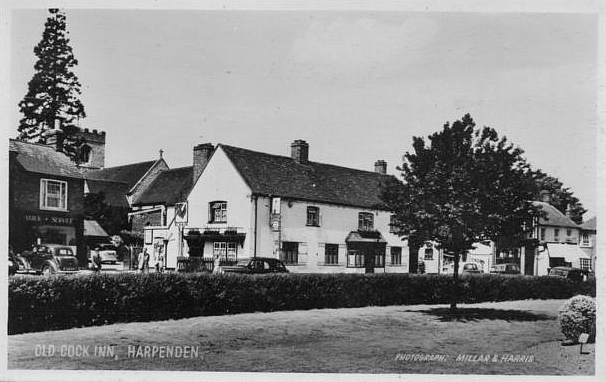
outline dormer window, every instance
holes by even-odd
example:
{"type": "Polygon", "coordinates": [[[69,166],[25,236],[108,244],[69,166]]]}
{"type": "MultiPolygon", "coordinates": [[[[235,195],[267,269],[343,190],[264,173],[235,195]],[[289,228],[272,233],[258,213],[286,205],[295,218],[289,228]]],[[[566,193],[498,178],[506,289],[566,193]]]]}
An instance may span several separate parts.
{"type": "Polygon", "coordinates": [[[92,150],[91,147],[86,144],[85,144],[80,147],[80,149],[78,155],[78,162],[82,164],[84,163],[88,163],[90,160],[90,155],[92,150]]]}
{"type": "Polygon", "coordinates": [[[360,212],[359,214],[358,229],[363,231],[372,230],[374,229],[374,216],[372,213],[364,212],[360,212]]]}
{"type": "Polygon", "coordinates": [[[209,222],[212,223],[223,223],[227,222],[227,202],[223,201],[216,201],[209,203],[209,209],[210,213],[209,222]]]}
{"type": "Polygon", "coordinates": [[[314,206],[308,206],[307,209],[307,221],[306,225],[309,226],[319,227],[320,225],[319,212],[319,208],[314,206]]]}

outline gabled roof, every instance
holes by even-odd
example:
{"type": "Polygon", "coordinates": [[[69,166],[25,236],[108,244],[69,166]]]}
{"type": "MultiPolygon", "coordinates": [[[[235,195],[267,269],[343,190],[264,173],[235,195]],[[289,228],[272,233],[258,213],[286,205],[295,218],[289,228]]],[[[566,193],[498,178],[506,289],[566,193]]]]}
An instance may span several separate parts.
{"type": "Polygon", "coordinates": [[[13,139],[9,139],[9,152],[15,152],[17,161],[26,171],[44,174],[75,178],[83,178],[76,165],[69,157],[62,153],[55,151],[55,149],[49,146],[35,143],[30,143],[13,139]]]}
{"type": "Polygon", "coordinates": [[[376,208],[382,202],[379,198],[379,185],[392,176],[373,172],[314,162],[298,163],[290,157],[275,155],[219,144],[254,194],[269,196],[277,196],[294,199],[370,208],[376,208]]]}
{"type": "Polygon", "coordinates": [[[127,183],[108,181],[87,179],[86,182],[90,193],[98,193],[103,192],[105,196],[104,201],[111,206],[122,207],[130,207],[126,195],[131,188],[127,183]]]}
{"type": "Polygon", "coordinates": [[[119,166],[112,167],[96,170],[87,171],[86,176],[87,179],[100,180],[125,183],[129,185],[129,190],[146,174],[157,161],[153,160],[151,161],[142,162],[119,166]]]}
{"type": "Polygon", "coordinates": [[[582,230],[595,231],[597,230],[597,216],[594,216],[594,217],[585,222],[581,225],[582,230]]]}
{"type": "Polygon", "coordinates": [[[534,201],[533,204],[542,208],[542,210],[546,212],[546,216],[539,219],[539,224],[544,225],[564,227],[580,228],[580,226],[575,223],[569,218],[564,214],[557,209],[552,205],[546,202],[534,201]]]}
{"type": "Polygon", "coordinates": [[[167,205],[171,205],[186,200],[193,186],[193,166],[185,167],[162,171],[146,189],[137,200],[133,201],[133,205],[156,205],[160,204],[167,205]]]}

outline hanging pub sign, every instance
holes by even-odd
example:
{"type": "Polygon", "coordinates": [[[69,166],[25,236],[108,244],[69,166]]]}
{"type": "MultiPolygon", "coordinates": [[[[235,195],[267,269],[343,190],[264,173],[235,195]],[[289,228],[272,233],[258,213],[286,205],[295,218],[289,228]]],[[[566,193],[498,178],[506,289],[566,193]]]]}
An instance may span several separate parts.
{"type": "Polygon", "coordinates": [[[271,199],[270,224],[270,226],[273,231],[279,231],[281,226],[281,198],[277,197],[271,199]]]}
{"type": "Polygon", "coordinates": [[[187,223],[188,221],[188,204],[187,202],[183,202],[181,203],[176,203],[175,206],[175,222],[178,223],[187,223]]]}

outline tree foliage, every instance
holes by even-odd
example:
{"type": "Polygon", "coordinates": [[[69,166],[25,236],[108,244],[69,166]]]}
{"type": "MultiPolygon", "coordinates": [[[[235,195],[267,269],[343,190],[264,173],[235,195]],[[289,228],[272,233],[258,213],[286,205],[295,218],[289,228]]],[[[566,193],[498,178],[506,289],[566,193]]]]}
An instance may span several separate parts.
{"type": "Polygon", "coordinates": [[[78,128],[75,124],[78,119],[85,117],[84,107],[78,97],[81,93],[79,80],[72,70],[78,63],[73,54],[67,35],[65,14],[58,9],[49,9],[50,14],[46,22],[42,38],[38,45],[34,48],[34,52],[38,59],[34,66],[35,72],[28,85],[28,91],[19,105],[23,117],[18,128],[18,138],[26,141],[45,143],[44,132],[53,129],[56,119],[60,119],[62,123],[61,127],[63,138],[62,151],[75,160],[77,153],[77,149],[81,144],[77,136],[78,128]]]}
{"type": "MultiPolygon", "coordinates": [[[[456,286],[459,258],[473,248],[474,243],[491,240],[497,241],[513,237],[522,238],[528,225],[541,214],[532,204],[534,188],[532,178],[528,176],[530,169],[522,155],[523,151],[507,141],[505,137],[500,138],[495,130],[488,127],[478,129],[468,113],[460,120],[450,124],[446,123],[442,130],[429,136],[427,144],[423,138],[413,137],[413,152],[407,152],[404,156],[402,166],[397,169],[402,173],[403,182],[392,180],[382,189],[382,199],[387,207],[395,214],[394,224],[400,234],[414,237],[416,241],[423,240],[435,242],[439,248],[454,255],[455,265],[454,277],[456,286]]],[[[453,307],[456,307],[456,292],[453,296],[453,307]]]]}
{"type": "Polygon", "coordinates": [[[587,211],[578,198],[574,196],[573,192],[568,188],[564,187],[562,182],[561,182],[556,178],[549,175],[540,170],[533,170],[530,174],[534,181],[535,185],[534,200],[541,200],[541,193],[546,190],[550,195],[550,203],[560,211],[565,214],[569,208],[570,213],[570,217],[573,222],[580,224],[583,222],[583,214],[587,211]]]}
{"type": "Polygon", "coordinates": [[[96,220],[109,235],[116,235],[121,234],[121,231],[130,229],[128,219],[128,215],[129,209],[126,207],[117,207],[108,205],[105,201],[105,196],[103,192],[86,194],[84,198],[84,214],[86,219],[96,220]]]}

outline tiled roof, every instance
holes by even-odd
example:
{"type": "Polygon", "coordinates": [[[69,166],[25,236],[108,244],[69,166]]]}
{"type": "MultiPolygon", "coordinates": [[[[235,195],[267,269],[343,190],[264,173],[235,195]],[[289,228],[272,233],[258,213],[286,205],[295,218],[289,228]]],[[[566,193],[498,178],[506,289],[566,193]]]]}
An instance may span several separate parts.
{"type": "Polygon", "coordinates": [[[156,204],[172,205],[186,199],[193,186],[193,167],[189,167],[177,168],[161,172],[151,184],[146,189],[137,200],[133,201],[133,205],[158,205],[156,204]]]}
{"type": "Polygon", "coordinates": [[[382,202],[379,198],[379,184],[392,176],[373,172],[314,162],[298,163],[289,157],[263,153],[225,145],[220,145],[253,192],[262,195],[272,195],[289,198],[312,201],[369,208],[375,208],[382,202]]]}
{"type": "Polygon", "coordinates": [[[548,203],[536,201],[532,203],[541,207],[546,213],[546,217],[540,219],[539,224],[544,225],[565,227],[580,228],[580,227],[564,214],[548,203]]]}
{"type": "Polygon", "coordinates": [[[26,171],[66,177],[78,178],[82,177],[75,163],[68,158],[65,154],[55,151],[52,147],[35,143],[30,143],[13,139],[9,139],[9,151],[16,152],[16,159],[26,171]]]}
{"type": "Polygon", "coordinates": [[[596,231],[597,229],[597,216],[594,216],[594,217],[585,222],[581,225],[581,228],[584,230],[589,230],[596,231]]]}
{"type": "Polygon", "coordinates": [[[129,207],[128,201],[126,195],[131,188],[128,183],[98,180],[87,179],[86,182],[91,193],[96,193],[103,192],[105,196],[104,201],[111,206],[120,207],[129,207]]]}
{"type": "Polygon", "coordinates": [[[133,187],[147,172],[156,162],[156,160],[150,161],[142,162],[119,166],[112,167],[96,170],[91,170],[86,173],[86,178],[89,179],[111,181],[125,183],[129,185],[129,189],[133,187]]]}

